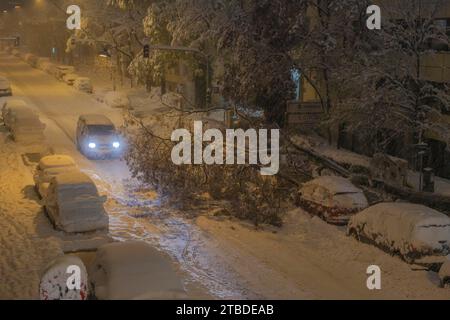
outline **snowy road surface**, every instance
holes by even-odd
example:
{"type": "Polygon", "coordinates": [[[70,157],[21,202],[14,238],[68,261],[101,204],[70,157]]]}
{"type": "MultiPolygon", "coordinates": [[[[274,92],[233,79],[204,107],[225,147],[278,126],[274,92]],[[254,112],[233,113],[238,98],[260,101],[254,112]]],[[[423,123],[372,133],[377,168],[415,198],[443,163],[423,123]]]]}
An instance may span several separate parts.
{"type": "MultiPolygon", "coordinates": [[[[310,299],[341,298],[346,299],[397,298],[450,299],[450,291],[438,288],[431,273],[421,270],[416,271],[396,257],[392,257],[375,248],[346,237],[342,229],[330,226],[297,210],[291,213],[285,227],[279,230],[256,230],[244,223],[207,217],[188,219],[162,206],[152,191],[140,188],[130,175],[126,164],[120,161],[89,161],[78,153],[74,143],[75,127],[79,115],[85,113],[103,113],[120,126],[122,120],[120,112],[95,101],[91,96],[78,92],[39,70],[33,69],[19,59],[0,55],[0,73],[4,73],[12,82],[15,95],[24,99],[39,112],[42,121],[46,123],[47,142],[56,152],[69,154],[75,158],[81,168],[95,180],[101,192],[109,197],[106,207],[110,216],[110,230],[113,237],[118,240],[141,239],[149,242],[168,252],[186,279],[186,285],[192,297],[237,298],[310,299]],[[382,291],[369,291],[366,286],[366,268],[374,263],[382,268],[382,291]]],[[[0,144],[0,298],[35,298],[39,271],[50,258],[60,253],[58,244],[31,188],[32,177],[21,161],[20,151],[2,132],[0,144]]]]}

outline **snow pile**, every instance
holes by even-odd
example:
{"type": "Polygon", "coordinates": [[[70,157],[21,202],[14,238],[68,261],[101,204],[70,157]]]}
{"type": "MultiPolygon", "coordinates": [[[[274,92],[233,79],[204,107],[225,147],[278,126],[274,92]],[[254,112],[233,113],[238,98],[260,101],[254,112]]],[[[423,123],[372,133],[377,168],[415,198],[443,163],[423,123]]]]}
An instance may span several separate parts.
{"type": "Polygon", "coordinates": [[[41,300],[86,300],[88,297],[88,281],[86,268],[80,258],[68,255],[66,256],[62,256],[57,258],[48,265],[41,279],[39,291],[41,300]],[[73,269],[73,266],[78,267],[81,272],[79,275],[81,279],[80,284],[80,290],[68,290],[67,283],[70,277],[78,271],[73,269]]]}
{"type": "Polygon", "coordinates": [[[45,202],[45,207],[50,218],[57,228],[69,233],[79,233],[100,230],[105,230],[108,228],[109,220],[105,211],[103,205],[105,199],[99,196],[96,186],[88,176],[78,171],[72,171],[72,172],[61,174],[53,178],[50,184],[45,202]]]}
{"type": "Polygon", "coordinates": [[[119,92],[111,91],[112,92],[107,92],[105,96],[104,97],[104,102],[109,106],[113,108],[128,108],[130,104],[127,94],[123,92],[119,92]]]}
{"type": "Polygon", "coordinates": [[[114,243],[103,246],[99,248],[91,269],[89,273],[90,280],[93,284],[96,298],[103,300],[160,299],[180,299],[185,298],[185,293],[180,280],[173,268],[168,257],[145,242],[133,242],[114,243]]]}
{"type": "Polygon", "coordinates": [[[355,232],[360,236],[375,241],[378,245],[388,248],[393,251],[397,251],[405,258],[430,255],[440,256],[449,254],[450,238],[450,218],[443,214],[430,208],[421,205],[406,203],[382,203],[371,207],[351,218],[348,227],[349,233],[355,232]]]}

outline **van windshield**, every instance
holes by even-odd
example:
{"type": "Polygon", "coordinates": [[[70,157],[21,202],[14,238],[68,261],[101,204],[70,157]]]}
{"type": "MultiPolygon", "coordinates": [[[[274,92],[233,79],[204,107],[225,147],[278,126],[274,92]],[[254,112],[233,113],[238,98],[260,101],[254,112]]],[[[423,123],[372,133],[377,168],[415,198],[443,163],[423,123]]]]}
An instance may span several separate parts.
{"type": "Polygon", "coordinates": [[[113,126],[105,125],[90,125],[92,126],[88,126],[88,131],[90,135],[109,135],[114,134],[115,130],[113,126]]]}

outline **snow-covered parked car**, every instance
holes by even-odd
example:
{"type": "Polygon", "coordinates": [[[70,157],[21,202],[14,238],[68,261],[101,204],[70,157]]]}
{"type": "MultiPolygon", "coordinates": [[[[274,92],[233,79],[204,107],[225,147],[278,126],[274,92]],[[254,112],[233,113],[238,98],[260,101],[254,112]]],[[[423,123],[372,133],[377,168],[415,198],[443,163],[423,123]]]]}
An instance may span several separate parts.
{"type": "Polygon", "coordinates": [[[329,223],[344,225],[348,222],[349,218],[354,214],[368,207],[368,202],[362,190],[354,186],[349,180],[342,177],[334,176],[322,176],[306,183],[300,188],[298,196],[298,203],[302,208],[311,213],[319,216],[329,223]]]}
{"type": "Polygon", "coordinates": [[[57,79],[62,81],[65,75],[73,73],[75,73],[75,67],[67,65],[57,65],[56,67],[56,71],[55,75],[57,79]]]}
{"type": "Polygon", "coordinates": [[[24,57],[24,59],[30,66],[35,67],[36,67],[37,61],[38,61],[38,57],[33,54],[29,53],[27,53],[24,57]]]}
{"type": "Polygon", "coordinates": [[[80,77],[75,80],[73,85],[75,89],[89,94],[93,93],[93,86],[91,81],[90,78],[84,77],[80,77]]]}
{"type": "Polygon", "coordinates": [[[12,119],[10,127],[10,131],[12,135],[13,140],[20,143],[28,144],[41,143],[45,140],[44,135],[44,131],[46,126],[40,120],[38,115],[32,110],[28,108],[21,109],[16,109],[14,113],[11,118],[12,119]]]}
{"type": "Polygon", "coordinates": [[[92,293],[97,299],[104,300],[158,300],[165,299],[169,300],[182,299],[186,299],[186,293],[179,278],[170,262],[170,258],[147,243],[143,242],[131,241],[133,242],[115,243],[107,244],[99,248],[93,261],[88,269],[89,280],[92,285],[92,293]]]}
{"type": "Polygon", "coordinates": [[[450,218],[442,213],[422,205],[407,203],[381,203],[368,208],[351,218],[348,225],[347,234],[355,237],[361,241],[372,243],[390,252],[399,254],[403,259],[409,263],[428,265],[434,265],[441,264],[448,260],[450,253],[450,218]]]}
{"type": "Polygon", "coordinates": [[[42,66],[42,71],[43,71],[51,75],[56,76],[57,68],[57,67],[54,63],[50,62],[44,62],[42,66]]]}
{"type": "Polygon", "coordinates": [[[12,96],[12,90],[11,85],[9,81],[6,77],[0,76],[0,97],[8,96],[12,96]]]}
{"type": "Polygon", "coordinates": [[[54,300],[58,301],[63,300],[87,300],[89,296],[89,284],[86,267],[81,259],[74,255],[63,255],[58,257],[49,263],[42,274],[39,286],[39,295],[41,300],[54,300]],[[78,274],[80,278],[79,288],[73,288],[76,290],[67,290],[67,284],[76,269],[80,270],[78,274]]]}
{"type": "Polygon", "coordinates": [[[40,160],[34,175],[35,188],[38,193],[42,198],[46,197],[48,188],[52,179],[56,176],[60,174],[78,170],[74,160],[70,156],[62,155],[52,155],[44,157],[40,160]]]}
{"type": "Polygon", "coordinates": [[[79,75],[72,73],[68,74],[67,74],[63,77],[63,81],[68,85],[72,87],[76,79],[80,77],[79,75]]]}
{"type": "Polygon", "coordinates": [[[106,116],[98,114],[93,114],[89,115],[84,115],[80,116],[77,126],[76,138],[77,140],[77,147],[80,152],[90,159],[119,157],[123,152],[123,144],[119,135],[113,123],[106,116]]]}
{"type": "Polygon", "coordinates": [[[112,92],[107,92],[104,97],[104,102],[109,106],[113,108],[128,108],[130,104],[130,102],[126,93],[125,92],[121,92],[111,91],[112,92]]]}
{"type": "Polygon", "coordinates": [[[50,63],[50,58],[44,57],[40,57],[37,59],[36,66],[38,69],[43,70],[45,65],[49,63],[50,63]]]}
{"type": "Polygon", "coordinates": [[[97,188],[93,181],[85,174],[79,171],[71,171],[71,172],[60,174],[53,177],[48,188],[46,197],[44,200],[44,207],[48,216],[55,228],[70,233],[82,233],[100,230],[107,230],[109,225],[109,220],[103,205],[106,200],[106,198],[99,195],[97,188]]]}
{"type": "Polygon", "coordinates": [[[8,129],[10,128],[15,110],[25,108],[27,107],[26,103],[22,100],[16,99],[9,99],[3,104],[2,111],[2,117],[4,124],[8,129]]]}
{"type": "Polygon", "coordinates": [[[44,133],[45,125],[41,122],[37,113],[26,106],[24,102],[20,100],[10,100],[5,103],[3,110],[3,118],[5,125],[10,131],[14,141],[24,144],[32,145],[41,144],[45,140],[44,133]]]}

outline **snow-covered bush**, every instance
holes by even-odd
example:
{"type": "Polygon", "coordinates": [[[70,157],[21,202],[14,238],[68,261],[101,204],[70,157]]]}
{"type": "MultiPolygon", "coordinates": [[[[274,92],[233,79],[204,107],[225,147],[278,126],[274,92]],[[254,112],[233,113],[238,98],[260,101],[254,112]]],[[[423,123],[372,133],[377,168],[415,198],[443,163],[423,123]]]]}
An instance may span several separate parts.
{"type": "Polygon", "coordinates": [[[130,102],[126,93],[124,92],[118,92],[112,91],[106,93],[103,99],[105,103],[109,106],[113,108],[128,108],[130,104],[130,102]]]}

